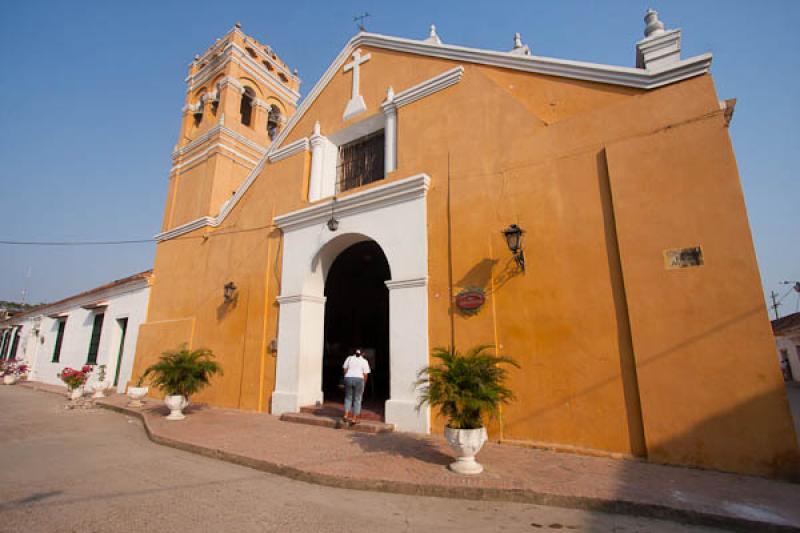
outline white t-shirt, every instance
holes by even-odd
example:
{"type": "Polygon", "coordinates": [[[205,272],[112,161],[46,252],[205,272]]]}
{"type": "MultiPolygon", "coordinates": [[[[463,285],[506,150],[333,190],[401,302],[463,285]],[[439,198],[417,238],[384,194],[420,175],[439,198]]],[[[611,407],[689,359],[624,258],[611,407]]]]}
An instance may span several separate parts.
{"type": "Polygon", "coordinates": [[[365,374],[370,374],[370,367],[368,361],[363,356],[359,357],[355,355],[350,355],[345,361],[343,365],[343,369],[346,369],[345,377],[352,377],[363,378],[365,374]]]}

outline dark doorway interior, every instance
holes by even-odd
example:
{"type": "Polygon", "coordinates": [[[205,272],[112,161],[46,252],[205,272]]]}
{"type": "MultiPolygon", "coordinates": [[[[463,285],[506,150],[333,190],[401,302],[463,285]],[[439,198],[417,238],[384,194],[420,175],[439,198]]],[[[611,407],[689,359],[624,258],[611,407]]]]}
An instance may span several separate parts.
{"type": "Polygon", "coordinates": [[[322,385],[326,405],[343,401],[343,391],[341,383],[343,361],[357,347],[364,349],[372,369],[364,394],[364,409],[382,415],[384,403],[390,396],[389,349],[389,294],[384,282],[390,278],[389,264],[381,248],[372,240],[351,245],[337,257],[330,269],[325,283],[325,332],[322,385]]]}

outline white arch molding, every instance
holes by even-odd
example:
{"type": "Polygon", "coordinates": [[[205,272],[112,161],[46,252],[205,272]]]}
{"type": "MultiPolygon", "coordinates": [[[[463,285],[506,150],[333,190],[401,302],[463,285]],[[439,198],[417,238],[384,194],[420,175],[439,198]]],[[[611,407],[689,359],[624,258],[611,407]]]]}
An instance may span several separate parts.
{"type": "Polygon", "coordinates": [[[336,201],[335,214],[340,226],[333,233],[325,225],[331,214],[331,201],[276,217],[273,222],[283,231],[283,257],[278,334],[278,345],[275,389],[272,396],[272,414],[298,411],[300,407],[322,401],[322,367],[325,314],[324,284],[329,268],[340,253],[353,244],[367,240],[375,241],[382,249],[388,262],[392,278],[385,283],[389,291],[390,398],[385,405],[386,422],[393,424],[400,430],[428,433],[430,429],[429,408],[417,410],[414,384],[418,371],[428,364],[427,232],[426,195],[430,181],[428,175],[420,174],[347,196],[336,201]]]}

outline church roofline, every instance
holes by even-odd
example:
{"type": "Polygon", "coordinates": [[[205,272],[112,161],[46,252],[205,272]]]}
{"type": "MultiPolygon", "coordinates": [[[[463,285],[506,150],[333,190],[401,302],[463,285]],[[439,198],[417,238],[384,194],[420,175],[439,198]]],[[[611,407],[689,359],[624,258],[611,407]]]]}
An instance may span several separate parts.
{"type": "Polygon", "coordinates": [[[366,32],[359,32],[346,44],[301,103],[286,126],[234,194],[223,206],[216,217],[205,216],[156,235],[155,239],[160,242],[171,239],[203,227],[217,227],[222,223],[260,173],[273,154],[281,149],[284,141],[334,76],[355,50],[362,46],[503,68],[533,73],[649,90],[708,73],[712,62],[712,53],[707,53],[683,60],[673,62],[660,68],[651,69],[608,65],[535,56],[465,47],[430,41],[410,39],[366,32]]]}
{"type": "Polygon", "coordinates": [[[709,72],[712,59],[711,52],[673,63],[660,69],[645,69],[560,59],[465,47],[377,34],[360,32],[344,47],[354,49],[360,46],[368,46],[396,51],[511,69],[528,72],[645,89],[652,89],[709,72]]]}

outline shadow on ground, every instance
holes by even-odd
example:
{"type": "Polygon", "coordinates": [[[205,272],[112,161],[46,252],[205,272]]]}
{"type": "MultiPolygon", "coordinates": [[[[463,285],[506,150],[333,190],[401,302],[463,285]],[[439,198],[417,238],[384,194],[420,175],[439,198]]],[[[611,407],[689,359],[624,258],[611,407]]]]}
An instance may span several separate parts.
{"type": "Polygon", "coordinates": [[[433,464],[445,466],[452,462],[453,458],[440,450],[438,445],[426,439],[403,433],[388,433],[375,435],[359,433],[354,433],[348,437],[366,453],[383,453],[396,456],[416,459],[433,464]]]}

